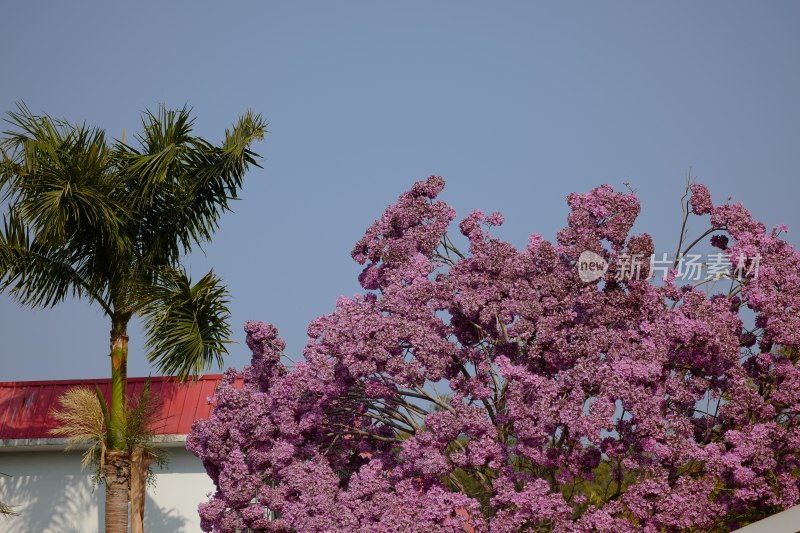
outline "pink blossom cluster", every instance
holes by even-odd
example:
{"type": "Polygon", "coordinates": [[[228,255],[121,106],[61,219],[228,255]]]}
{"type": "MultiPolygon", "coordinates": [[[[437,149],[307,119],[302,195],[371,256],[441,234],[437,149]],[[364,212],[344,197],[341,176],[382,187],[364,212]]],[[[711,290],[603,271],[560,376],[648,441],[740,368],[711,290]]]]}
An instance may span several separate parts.
{"type": "Polygon", "coordinates": [[[640,210],[636,197],[605,186],[567,198],[572,213],[554,245],[535,234],[522,251],[490,234],[504,220],[500,214],[471,213],[458,225],[470,248],[460,252],[447,232],[455,211],[437,198],[445,183],[439,177],[416,183],[370,227],[352,252],[355,260],[365,266],[360,278],[365,293],[339,300],[334,311],[311,322],[303,361],[288,366],[281,362],[282,343],[275,328],[256,321],[245,324],[253,364],[243,369],[244,387],[235,388],[235,371],[229,371],[215,395],[216,406],[209,419],[196,422],[187,447],[201,458],[217,489],[199,509],[204,531],[514,532],[519,531],[706,531],[731,529],[798,503],[800,455],[800,254],[775,231],[768,232],[740,204],[713,205],[706,187],[693,186],[691,204],[694,214],[710,216],[714,241],[731,257],[761,255],[760,276],[735,280],[716,290],[636,279],[617,280],[612,267],[601,280],[583,283],[574,263],[584,249],[600,254],[612,265],[620,254],[651,254],[654,246],[649,235],[628,235],[640,210]]]}

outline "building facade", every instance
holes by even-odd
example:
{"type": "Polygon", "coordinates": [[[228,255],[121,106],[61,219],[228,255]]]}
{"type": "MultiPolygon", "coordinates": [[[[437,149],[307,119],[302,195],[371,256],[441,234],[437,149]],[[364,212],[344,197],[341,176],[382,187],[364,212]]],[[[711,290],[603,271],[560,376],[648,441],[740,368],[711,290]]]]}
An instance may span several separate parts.
{"type": "MultiPolygon", "coordinates": [[[[107,398],[110,390],[110,380],[70,380],[65,381],[14,382],[0,383],[0,474],[0,500],[12,505],[19,516],[0,519],[0,530],[11,533],[25,532],[81,533],[104,530],[104,486],[92,483],[92,472],[81,471],[81,450],[65,452],[66,439],[54,438],[48,432],[57,425],[50,413],[57,405],[57,398],[70,387],[82,386],[94,389],[96,383],[107,398]]],[[[155,444],[165,451],[168,461],[164,468],[153,467],[156,474],[155,485],[147,488],[145,507],[145,531],[152,533],[196,532],[200,530],[197,506],[208,498],[214,487],[199,459],[185,449],[185,440],[195,419],[207,418],[213,406],[212,397],[222,375],[208,375],[194,381],[181,384],[159,377],[151,378],[151,393],[159,407],[152,429],[156,435],[155,444]]],[[[129,398],[137,397],[145,385],[146,378],[129,378],[129,398]]]]}

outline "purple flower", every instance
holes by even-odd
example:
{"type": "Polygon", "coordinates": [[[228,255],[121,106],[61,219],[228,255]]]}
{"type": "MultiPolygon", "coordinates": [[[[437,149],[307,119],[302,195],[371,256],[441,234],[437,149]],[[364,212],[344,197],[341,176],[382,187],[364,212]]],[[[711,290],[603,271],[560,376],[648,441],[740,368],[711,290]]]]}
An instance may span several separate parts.
{"type": "Polygon", "coordinates": [[[696,215],[703,215],[711,213],[713,206],[709,192],[706,186],[701,184],[692,184],[690,188],[691,190],[690,204],[692,212],[696,215]]]}
{"type": "Polygon", "coordinates": [[[729,240],[726,235],[713,235],[710,240],[711,245],[722,250],[726,250],[728,246],[729,240]]]}
{"type": "Polygon", "coordinates": [[[229,369],[215,395],[216,405],[208,420],[195,422],[186,446],[201,459],[218,490],[199,509],[204,531],[442,531],[505,532],[545,528],[555,531],[670,531],[737,527],[741,516],[754,518],[800,503],[800,367],[800,254],[775,231],[768,232],[740,203],[713,207],[706,187],[693,184],[690,202],[694,214],[711,214],[712,242],[733,265],[744,256],[741,274],[723,287],[680,286],[674,270],[664,283],[647,281],[647,264],[641,279],[585,284],[577,275],[575,261],[586,249],[613,260],[623,254],[647,257],[656,249],[649,234],[629,235],[641,207],[634,195],[616,192],[608,185],[568,197],[570,213],[554,244],[535,234],[522,251],[488,233],[503,216],[475,210],[458,225],[469,241],[469,251],[457,251],[447,233],[455,211],[438,198],[445,181],[432,177],[417,183],[368,228],[353,250],[353,258],[364,267],[359,279],[365,293],[337,299],[334,311],[309,323],[304,359],[289,367],[282,362],[283,343],[274,326],[249,320],[245,325],[252,363],[243,370],[244,388],[234,387],[235,372],[229,369]],[[268,521],[267,508],[278,516],[268,521]]]}

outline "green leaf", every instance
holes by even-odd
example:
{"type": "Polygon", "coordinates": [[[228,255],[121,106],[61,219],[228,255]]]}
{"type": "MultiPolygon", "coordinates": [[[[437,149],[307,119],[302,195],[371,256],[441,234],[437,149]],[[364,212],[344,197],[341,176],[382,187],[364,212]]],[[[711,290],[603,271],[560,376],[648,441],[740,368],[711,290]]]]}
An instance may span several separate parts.
{"type": "MultiPolygon", "coordinates": [[[[98,399],[104,422],[105,428],[111,427],[111,420],[110,415],[108,409],[106,400],[102,392],[97,384],[95,384],[95,393],[98,399]]],[[[106,430],[106,438],[111,434],[106,430]]]]}
{"type": "Polygon", "coordinates": [[[156,284],[140,288],[139,293],[147,338],[148,360],[165,374],[177,376],[181,380],[198,375],[215,363],[221,367],[229,344],[231,331],[229,325],[228,294],[221,281],[210,272],[193,285],[182,269],[165,269],[158,278],[156,284]]]}

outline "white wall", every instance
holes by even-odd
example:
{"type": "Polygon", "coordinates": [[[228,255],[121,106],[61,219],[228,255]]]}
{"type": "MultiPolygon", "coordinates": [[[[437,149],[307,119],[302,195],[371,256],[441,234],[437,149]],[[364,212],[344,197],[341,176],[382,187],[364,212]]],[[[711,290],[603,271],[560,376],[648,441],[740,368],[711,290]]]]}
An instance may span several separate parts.
{"type": "MultiPolygon", "coordinates": [[[[80,452],[29,451],[0,453],[0,471],[10,477],[0,476],[0,499],[14,507],[20,516],[6,519],[0,517],[0,531],[11,533],[84,533],[104,530],[104,486],[92,486],[90,474],[80,470],[80,452]]],[[[156,470],[156,486],[148,488],[145,506],[145,532],[150,533],[186,533],[200,531],[197,507],[199,503],[207,500],[207,493],[213,492],[214,487],[198,459],[183,448],[167,448],[169,461],[164,470],[156,470]]]]}
{"type": "Polygon", "coordinates": [[[737,530],[736,533],[797,533],[800,527],[800,504],[782,512],[771,516],[737,530]]]}

